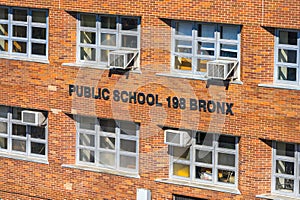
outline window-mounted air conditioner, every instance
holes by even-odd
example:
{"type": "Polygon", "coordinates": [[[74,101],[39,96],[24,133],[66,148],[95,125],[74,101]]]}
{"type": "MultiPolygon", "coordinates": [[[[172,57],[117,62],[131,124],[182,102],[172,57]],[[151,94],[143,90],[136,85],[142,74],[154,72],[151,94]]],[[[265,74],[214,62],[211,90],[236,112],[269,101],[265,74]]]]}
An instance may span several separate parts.
{"type": "Polygon", "coordinates": [[[34,126],[40,126],[45,124],[46,120],[46,119],[43,113],[34,111],[24,110],[23,112],[22,110],[21,117],[22,123],[23,123],[34,126]]]}
{"type": "Polygon", "coordinates": [[[108,57],[108,64],[109,68],[114,69],[112,68],[121,69],[126,69],[133,66],[134,64],[134,60],[137,54],[137,52],[135,51],[117,50],[113,51],[110,51],[108,57]]]}
{"type": "Polygon", "coordinates": [[[182,131],[172,130],[169,129],[164,131],[164,143],[169,145],[174,146],[185,147],[190,145],[192,141],[191,135],[187,132],[186,131],[182,131]]]}
{"type": "Polygon", "coordinates": [[[220,79],[225,80],[231,78],[235,78],[234,76],[236,65],[237,67],[237,63],[236,61],[222,60],[215,60],[213,61],[208,61],[207,64],[207,77],[209,78],[220,79]]]}

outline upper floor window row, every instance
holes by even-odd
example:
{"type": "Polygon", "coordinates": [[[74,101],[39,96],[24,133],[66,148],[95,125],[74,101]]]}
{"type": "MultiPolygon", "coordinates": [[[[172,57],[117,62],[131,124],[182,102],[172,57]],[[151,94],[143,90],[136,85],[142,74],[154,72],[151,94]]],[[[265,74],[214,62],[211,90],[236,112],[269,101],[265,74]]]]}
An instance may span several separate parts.
{"type": "Polygon", "coordinates": [[[300,44],[299,40],[300,36],[300,32],[291,30],[284,30],[279,29],[276,30],[275,51],[275,62],[274,79],[276,83],[289,84],[296,85],[300,85],[299,75],[300,71],[300,63],[299,58],[300,60],[299,54],[300,44]]]}
{"type": "Polygon", "coordinates": [[[29,59],[36,58],[40,59],[47,60],[48,54],[48,10],[32,9],[23,8],[7,7],[0,7],[0,51],[1,55],[6,56],[24,57],[29,59]]]}
{"type": "MultiPolygon", "coordinates": [[[[182,21],[172,21],[172,70],[176,72],[196,74],[206,76],[207,74],[207,64],[209,61],[220,60],[225,60],[224,63],[231,61],[237,65],[240,58],[240,36],[241,26],[237,25],[206,23],[201,23],[182,21]]],[[[238,77],[239,75],[239,70],[236,66],[235,72],[238,77]]]]}
{"type": "Polygon", "coordinates": [[[82,63],[87,63],[96,64],[102,67],[115,67],[124,69],[128,67],[138,67],[138,55],[140,47],[140,19],[137,17],[119,16],[84,14],[78,14],[77,51],[77,62],[82,63]]]}

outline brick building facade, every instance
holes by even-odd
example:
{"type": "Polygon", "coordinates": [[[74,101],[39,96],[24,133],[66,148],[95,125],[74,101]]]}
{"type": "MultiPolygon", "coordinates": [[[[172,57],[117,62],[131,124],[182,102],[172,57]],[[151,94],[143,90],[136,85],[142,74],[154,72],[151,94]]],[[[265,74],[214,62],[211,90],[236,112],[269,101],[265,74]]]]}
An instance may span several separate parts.
{"type": "Polygon", "coordinates": [[[300,199],[300,105],[300,63],[300,2],[295,0],[287,1],[278,0],[180,1],[123,1],[61,0],[29,1],[0,0],[0,162],[0,199],[98,199],[103,200],[170,199],[300,199]],[[180,140],[173,142],[172,136],[180,140]]]}

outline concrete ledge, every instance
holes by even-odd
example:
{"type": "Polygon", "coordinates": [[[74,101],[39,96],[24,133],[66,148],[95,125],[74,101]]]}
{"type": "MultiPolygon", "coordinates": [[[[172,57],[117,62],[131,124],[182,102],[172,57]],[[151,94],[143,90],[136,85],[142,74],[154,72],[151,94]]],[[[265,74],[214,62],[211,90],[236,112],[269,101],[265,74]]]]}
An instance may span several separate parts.
{"type": "Polygon", "coordinates": [[[274,84],[258,84],[259,87],[274,88],[280,89],[295,90],[300,90],[300,86],[292,85],[275,84],[274,84]]]}
{"type": "Polygon", "coordinates": [[[268,193],[264,194],[256,195],[257,198],[267,199],[278,200],[299,200],[299,198],[295,197],[291,197],[283,195],[275,194],[268,193]]]}

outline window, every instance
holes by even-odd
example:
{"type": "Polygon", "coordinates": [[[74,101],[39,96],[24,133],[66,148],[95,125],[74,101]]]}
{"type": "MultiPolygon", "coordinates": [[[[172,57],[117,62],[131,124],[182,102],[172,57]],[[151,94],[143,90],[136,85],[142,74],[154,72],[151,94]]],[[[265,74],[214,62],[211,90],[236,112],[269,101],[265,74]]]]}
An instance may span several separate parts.
{"type": "Polygon", "coordinates": [[[191,181],[195,183],[209,183],[213,184],[226,185],[230,187],[237,187],[238,163],[238,137],[226,135],[221,135],[199,132],[193,133],[192,146],[184,147],[169,146],[171,154],[171,163],[170,172],[171,178],[191,181]]]}
{"type": "MultiPolygon", "coordinates": [[[[110,16],[87,14],[78,14],[78,31],[77,35],[79,36],[77,42],[77,62],[82,63],[96,64],[103,67],[108,67],[109,53],[118,50],[123,50],[123,53],[131,54],[132,52],[134,55],[134,67],[138,67],[137,59],[140,46],[140,19],[136,17],[114,16],[110,16]]],[[[119,62],[119,63],[124,62],[124,57],[119,56],[114,63],[119,62]]]]}
{"type": "MultiPolygon", "coordinates": [[[[47,159],[47,153],[48,149],[47,136],[48,131],[47,126],[47,120],[40,126],[33,126],[22,122],[22,117],[21,112],[26,109],[14,107],[0,106],[0,155],[7,155],[11,157],[26,158],[30,160],[36,160],[40,159],[45,160],[47,159]]],[[[47,114],[48,113],[42,112],[46,118],[47,114]]]]}
{"type": "Polygon", "coordinates": [[[115,170],[136,173],[138,172],[138,157],[139,137],[138,130],[139,126],[133,122],[119,121],[108,119],[99,119],[88,117],[78,117],[77,122],[77,163],[89,166],[94,166],[112,169],[115,170]]]}
{"type": "Polygon", "coordinates": [[[189,197],[180,195],[173,195],[173,200],[205,200],[207,199],[199,198],[189,197]]]}
{"type": "Polygon", "coordinates": [[[172,42],[172,68],[173,72],[196,74],[203,76],[207,74],[206,65],[208,61],[215,60],[226,60],[239,61],[240,53],[240,26],[235,25],[215,24],[202,23],[179,21],[173,21],[172,42]]]}
{"type": "Polygon", "coordinates": [[[299,77],[299,46],[300,46],[299,41],[299,34],[300,32],[296,31],[282,30],[276,30],[275,53],[275,68],[274,73],[275,71],[275,82],[279,83],[288,84],[298,85],[300,84],[299,77]]]}
{"type": "Polygon", "coordinates": [[[299,170],[300,168],[300,145],[289,143],[277,142],[273,141],[273,168],[272,192],[275,193],[280,194],[297,197],[300,197],[300,188],[299,190],[300,174],[299,170]]]}
{"type": "Polygon", "coordinates": [[[34,59],[34,58],[47,60],[48,54],[48,12],[45,10],[32,9],[20,8],[0,7],[0,49],[1,55],[6,56],[15,56],[19,58],[25,58],[34,59]]]}

